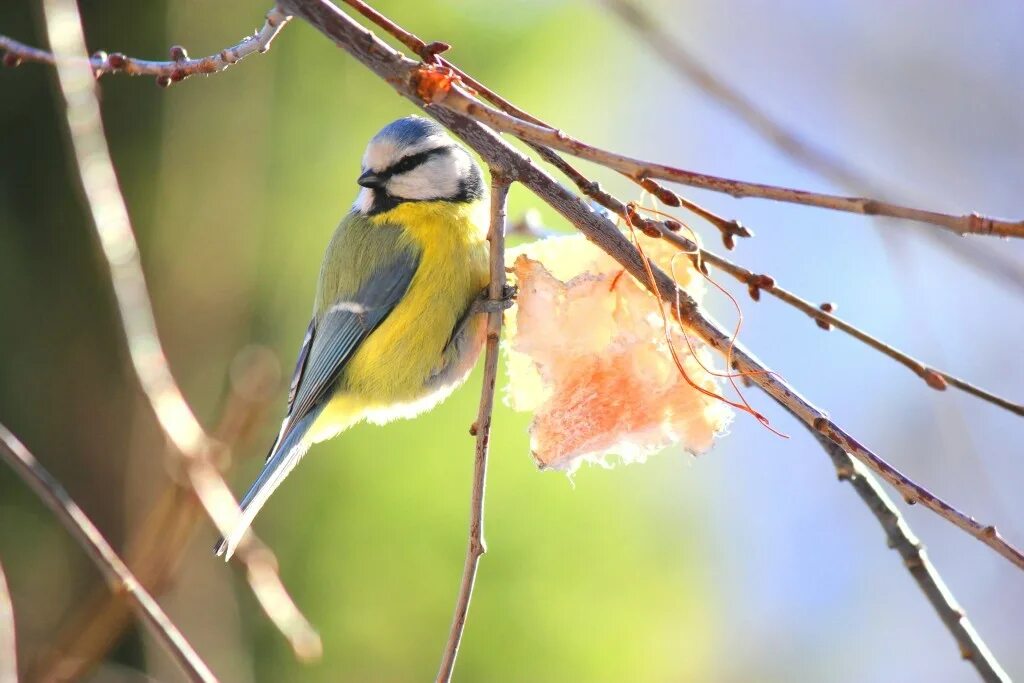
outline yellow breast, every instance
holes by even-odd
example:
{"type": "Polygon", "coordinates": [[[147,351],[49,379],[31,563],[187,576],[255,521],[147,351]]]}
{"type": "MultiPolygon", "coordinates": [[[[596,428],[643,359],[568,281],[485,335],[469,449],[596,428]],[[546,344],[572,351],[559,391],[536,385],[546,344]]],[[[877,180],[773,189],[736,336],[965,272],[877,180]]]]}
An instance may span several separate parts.
{"type": "Polygon", "coordinates": [[[488,271],[486,235],[487,215],[486,201],[470,203],[434,202],[409,202],[374,217],[373,222],[401,225],[421,251],[420,264],[405,296],[383,323],[366,339],[349,361],[345,370],[345,392],[363,400],[371,410],[418,401],[430,393],[427,380],[438,367],[444,350],[458,321],[473,299],[479,295],[488,282],[488,271]]]}

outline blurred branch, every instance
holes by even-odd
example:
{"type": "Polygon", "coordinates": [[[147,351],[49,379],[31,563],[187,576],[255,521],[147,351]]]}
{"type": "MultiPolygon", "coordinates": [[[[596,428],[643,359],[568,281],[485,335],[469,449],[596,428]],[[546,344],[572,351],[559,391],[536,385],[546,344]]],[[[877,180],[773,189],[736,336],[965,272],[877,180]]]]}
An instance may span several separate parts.
{"type": "Polygon", "coordinates": [[[889,546],[899,553],[906,567],[958,644],[963,658],[970,661],[984,681],[991,683],[1008,683],[1010,679],[975,629],[928,557],[923,547],[888,496],[862,464],[852,459],[843,449],[812,430],[813,434],[831,458],[840,480],[849,482],[868,508],[872,511],[887,536],[889,546]]]}
{"type": "MultiPolygon", "coordinates": [[[[142,585],[154,595],[162,594],[172,586],[182,558],[202,516],[202,508],[185,479],[169,483],[146,514],[142,523],[133,529],[127,542],[126,561],[142,585]]],[[[54,641],[54,647],[36,667],[31,679],[44,681],[77,680],[87,675],[119,641],[131,620],[130,606],[121,595],[102,590],[92,594],[66,622],[54,641]]],[[[238,354],[232,364],[228,396],[215,435],[227,447],[233,449],[246,440],[261,422],[280,377],[280,368],[276,358],[268,349],[250,348],[238,354]]]]}
{"type": "MultiPolygon", "coordinates": [[[[172,46],[170,50],[171,61],[152,61],[133,58],[118,52],[108,54],[102,51],[94,53],[88,60],[94,76],[98,78],[104,74],[121,73],[135,76],[140,75],[156,76],[158,86],[165,87],[197,74],[209,75],[223,70],[252,54],[266,52],[270,47],[272,41],[290,18],[282,13],[275,7],[267,13],[264,26],[252,35],[214,55],[196,59],[190,59],[185,49],[179,45],[172,46]]],[[[0,34],[0,51],[4,52],[3,65],[14,68],[23,62],[32,62],[55,65],[56,61],[53,54],[27,45],[0,34]]]]}
{"type": "Polygon", "coordinates": [[[0,424],[0,455],[41,499],[79,543],[103,574],[113,592],[124,595],[144,622],[182,668],[191,681],[212,682],[217,680],[178,629],[109,545],[95,526],[61,486],[36,460],[20,441],[4,426],[0,424]]]}
{"type": "MultiPolygon", "coordinates": [[[[711,70],[676,37],[662,29],[663,24],[642,5],[634,0],[603,0],[621,19],[637,33],[644,43],[676,73],[731,112],[764,140],[795,162],[852,192],[883,197],[889,194],[882,184],[876,182],[842,158],[808,141],[804,137],[772,117],[755,102],[711,70]]],[[[999,277],[1008,284],[1024,291],[1024,266],[1003,251],[983,248],[979,244],[951,239],[947,234],[922,229],[923,236],[985,275],[999,277]]]]}
{"type": "MultiPolygon", "coordinates": [[[[107,263],[134,371],[165,435],[178,451],[192,487],[209,516],[222,534],[235,527],[241,514],[236,501],[211,459],[225,448],[206,434],[175,381],[160,343],[140,261],[139,253],[124,200],[120,191],[104,133],[91,64],[87,58],[80,16],[75,0],[43,0],[46,28],[55,59],[61,91],[67,104],[66,117],[84,195],[107,263]]],[[[249,533],[237,551],[246,568],[249,583],[266,613],[289,641],[299,658],[317,658],[321,650],[320,639],[297,610],[277,576],[276,561],[271,552],[249,533]]]]}
{"type": "Polygon", "coordinates": [[[13,606],[9,589],[4,573],[2,564],[0,564],[0,683],[17,683],[18,678],[16,634],[13,606]]]}
{"type": "Polygon", "coordinates": [[[448,683],[451,679],[465,625],[480,558],[486,551],[483,530],[485,485],[495,388],[497,377],[500,339],[505,301],[505,274],[504,245],[507,197],[509,188],[514,176],[502,166],[491,165],[490,227],[488,235],[490,267],[490,278],[488,290],[487,336],[483,378],[477,418],[470,431],[475,437],[475,454],[468,543],[464,567],[450,632],[436,679],[437,683],[448,683]]]}

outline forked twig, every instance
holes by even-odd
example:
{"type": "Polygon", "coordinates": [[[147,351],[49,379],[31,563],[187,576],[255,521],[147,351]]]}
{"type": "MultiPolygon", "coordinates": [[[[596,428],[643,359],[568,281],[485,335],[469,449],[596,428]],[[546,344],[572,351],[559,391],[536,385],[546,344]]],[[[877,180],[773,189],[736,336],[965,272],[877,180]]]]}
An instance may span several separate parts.
{"type": "Polygon", "coordinates": [[[490,434],[499,356],[499,344],[503,320],[503,311],[500,307],[504,300],[505,277],[504,245],[507,195],[512,179],[510,173],[497,165],[491,165],[490,227],[488,234],[490,257],[490,282],[488,286],[488,299],[490,306],[498,308],[487,312],[487,331],[483,379],[477,417],[471,430],[475,438],[474,474],[471,501],[468,547],[452,624],[436,679],[437,683],[448,683],[451,679],[464,630],[480,557],[486,552],[483,529],[485,485],[490,434]]]}
{"type": "MultiPolygon", "coordinates": [[[[197,74],[208,75],[222,71],[252,54],[267,52],[273,40],[290,18],[275,7],[268,12],[263,27],[237,44],[221,50],[218,54],[191,60],[182,46],[176,45],[170,49],[171,61],[150,61],[127,56],[122,53],[96,52],[88,59],[95,78],[106,74],[121,73],[134,76],[143,75],[155,76],[158,86],[165,87],[197,74]]],[[[9,67],[17,66],[23,62],[32,62],[55,65],[54,54],[30,46],[0,34],[0,51],[4,51],[3,64],[9,67]]]]}
{"type": "Polygon", "coordinates": [[[60,484],[43,468],[23,444],[4,426],[0,424],[0,455],[41,499],[79,543],[107,580],[112,591],[122,593],[129,599],[138,614],[191,680],[207,683],[218,680],[173,623],[118,556],[92,522],[70,497],[60,484]]]}
{"type": "Polygon", "coordinates": [[[907,207],[875,199],[832,195],[714,176],[638,159],[599,148],[569,136],[561,130],[532,123],[493,108],[475,99],[456,83],[437,93],[430,103],[439,104],[477,120],[501,132],[508,133],[522,140],[565,152],[636,178],[656,178],[738,197],[754,197],[864,215],[898,218],[934,225],[958,234],[976,234],[1009,237],[1024,237],[1024,221],[1012,221],[974,214],[958,216],[907,207]]]}
{"type": "MultiPolygon", "coordinates": [[[[180,453],[192,487],[212,521],[223,535],[231,531],[240,519],[240,510],[228,487],[210,458],[220,447],[205,432],[186,401],[171,372],[158,335],[137,246],[127,209],[119,188],[101,120],[92,67],[87,56],[79,11],[75,0],[44,0],[45,25],[57,67],[59,84],[66,103],[66,116],[78,171],[91,217],[107,263],[134,371],[165,435],[180,453]]],[[[301,658],[317,658],[321,649],[319,637],[310,629],[304,629],[305,620],[295,618],[299,613],[277,576],[276,564],[268,549],[245,541],[238,547],[253,591],[278,628],[293,626],[296,630],[283,632],[301,658]]]]}

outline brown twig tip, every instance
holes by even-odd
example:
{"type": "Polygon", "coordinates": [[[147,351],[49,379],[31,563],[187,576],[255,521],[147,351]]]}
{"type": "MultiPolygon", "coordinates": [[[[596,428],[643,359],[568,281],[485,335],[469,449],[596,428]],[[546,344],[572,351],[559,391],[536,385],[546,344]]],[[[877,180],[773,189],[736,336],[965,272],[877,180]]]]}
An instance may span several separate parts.
{"type": "Polygon", "coordinates": [[[774,289],[776,285],[774,278],[766,274],[752,274],[747,281],[749,295],[755,301],[760,301],[760,292],[762,289],[770,291],[774,289]]]}
{"type": "Polygon", "coordinates": [[[439,55],[451,49],[451,45],[440,41],[434,41],[424,46],[419,52],[419,56],[426,62],[440,65],[439,55]]]}

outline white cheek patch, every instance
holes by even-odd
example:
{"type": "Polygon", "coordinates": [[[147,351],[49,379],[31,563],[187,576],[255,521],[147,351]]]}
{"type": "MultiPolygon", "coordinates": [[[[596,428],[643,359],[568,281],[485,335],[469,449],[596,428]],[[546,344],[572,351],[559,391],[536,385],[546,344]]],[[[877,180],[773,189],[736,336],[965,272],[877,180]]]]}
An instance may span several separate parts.
{"type": "Polygon", "coordinates": [[[459,192],[460,180],[465,173],[465,168],[461,164],[469,161],[458,154],[448,153],[434,156],[410,171],[391,177],[386,186],[389,194],[395,197],[413,200],[443,199],[456,196],[459,192]]]}
{"type": "Polygon", "coordinates": [[[362,188],[358,194],[353,206],[353,208],[361,213],[365,214],[369,213],[373,205],[374,199],[374,191],[369,188],[362,188]]]}

